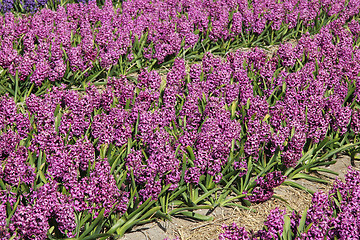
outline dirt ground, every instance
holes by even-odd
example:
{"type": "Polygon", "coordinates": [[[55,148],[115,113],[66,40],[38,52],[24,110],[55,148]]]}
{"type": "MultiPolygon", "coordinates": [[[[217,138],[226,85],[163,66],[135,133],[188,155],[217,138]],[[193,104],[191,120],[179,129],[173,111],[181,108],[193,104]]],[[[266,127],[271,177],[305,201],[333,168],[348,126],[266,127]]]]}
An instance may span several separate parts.
{"type": "MultiPolygon", "coordinates": [[[[165,238],[174,239],[177,237],[181,240],[202,240],[217,239],[219,235],[222,231],[221,227],[224,223],[228,225],[234,222],[250,231],[256,231],[262,228],[265,220],[271,209],[277,208],[286,209],[289,213],[289,208],[301,212],[310,206],[312,195],[307,192],[287,186],[280,186],[275,189],[275,195],[287,201],[285,202],[275,197],[264,203],[251,205],[250,210],[236,208],[230,208],[218,207],[208,215],[214,216],[214,221],[204,222],[200,222],[189,219],[177,217],[173,217],[172,221],[160,221],[135,227],[120,240],[162,240],[165,238]]],[[[351,165],[349,156],[342,156],[337,159],[337,163],[326,168],[338,172],[340,179],[343,179],[349,165],[351,165]]],[[[326,192],[331,188],[331,184],[326,184],[310,182],[305,180],[296,181],[311,190],[316,191],[322,191],[326,192]]],[[[336,176],[327,174],[317,174],[317,176],[332,182],[336,179],[336,176]]],[[[355,168],[360,168],[360,161],[355,161],[355,168]]],[[[206,214],[207,210],[197,211],[202,214],[206,214]]]]}

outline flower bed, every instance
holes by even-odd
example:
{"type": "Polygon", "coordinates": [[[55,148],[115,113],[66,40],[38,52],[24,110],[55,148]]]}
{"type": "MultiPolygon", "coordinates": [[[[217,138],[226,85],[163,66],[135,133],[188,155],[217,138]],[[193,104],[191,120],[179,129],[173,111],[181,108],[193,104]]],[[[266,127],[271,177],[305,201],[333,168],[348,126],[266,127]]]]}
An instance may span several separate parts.
{"type": "MultiPolygon", "coordinates": [[[[304,4],[316,12],[321,11],[330,18],[318,26],[297,12],[296,23],[302,18],[310,29],[321,28],[317,34],[302,34],[295,45],[283,41],[271,57],[258,48],[228,52],[219,56],[205,50],[213,45],[202,38],[235,45],[240,33],[216,33],[217,17],[210,18],[212,24],[201,26],[201,16],[194,13],[196,6],[206,8],[205,16],[237,8],[239,3],[220,2],[197,5],[195,1],[172,8],[172,1],[140,5],[141,1],[128,1],[116,13],[110,1],[100,8],[93,2],[87,4],[70,4],[56,11],[44,9],[32,15],[17,17],[8,13],[3,19],[0,58],[0,64],[3,68],[0,86],[7,94],[0,97],[0,209],[0,237],[19,239],[69,238],[84,239],[103,239],[121,236],[134,225],[148,222],[158,218],[170,219],[174,215],[182,215],[199,220],[211,220],[211,217],[193,213],[197,209],[210,209],[220,206],[237,206],[245,208],[249,204],[262,202],[271,198],[275,187],[283,184],[305,189],[289,180],[302,178],[314,181],[322,181],[303,172],[326,171],[319,167],[335,163],[330,159],[338,153],[346,151],[354,157],[358,151],[360,81],[359,76],[360,63],[358,9],[355,1],[336,8],[305,1],[293,6],[295,10],[304,4]],[[189,60],[189,55],[179,53],[201,43],[206,47],[200,62],[189,60]],[[164,76],[150,64],[163,62],[166,58],[172,59],[170,68],[164,76]],[[74,83],[82,80],[84,92],[61,83],[74,83]],[[107,77],[102,87],[87,83],[101,77],[107,77]],[[128,64],[137,65],[136,74],[129,77],[128,64]],[[183,22],[190,21],[190,30],[181,31],[183,22]],[[174,39],[166,32],[177,26],[174,39]],[[153,51],[145,57],[145,49],[150,47],[153,51]],[[45,81],[54,81],[55,86],[48,85],[45,81]],[[132,60],[127,57],[138,53],[132,60]],[[170,52],[167,45],[175,47],[170,52]],[[216,4],[225,4],[221,9],[216,4]]],[[[244,20],[244,31],[259,37],[265,29],[259,30],[244,20]]],[[[237,236],[245,230],[234,225],[226,228],[225,237],[237,236]]],[[[251,15],[261,13],[267,6],[254,1],[251,15]]],[[[276,223],[270,219],[267,227],[282,234],[282,222],[276,223]]],[[[264,238],[271,238],[271,231],[258,233],[264,238]]],[[[285,7],[291,2],[267,4],[285,7]]],[[[307,225],[315,221],[308,212],[307,225]]],[[[278,209],[272,216],[284,215],[278,209]]],[[[264,14],[264,19],[269,20],[271,15],[264,14]]],[[[290,23],[281,18],[286,27],[290,23]]]]}

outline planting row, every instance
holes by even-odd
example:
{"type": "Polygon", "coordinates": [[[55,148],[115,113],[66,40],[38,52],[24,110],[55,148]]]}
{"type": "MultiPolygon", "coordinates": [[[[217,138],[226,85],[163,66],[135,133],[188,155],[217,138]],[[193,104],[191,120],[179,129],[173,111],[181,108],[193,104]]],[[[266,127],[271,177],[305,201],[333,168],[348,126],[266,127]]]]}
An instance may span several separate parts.
{"type": "Polygon", "coordinates": [[[168,74],[164,77],[155,71],[142,70],[134,82],[123,76],[109,78],[105,88],[88,87],[85,92],[64,90],[65,86],[57,87],[40,96],[30,95],[24,103],[16,103],[14,98],[3,96],[0,101],[0,174],[1,200],[0,236],[22,239],[35,239],[73,237],[78,239],[107,237],[115,234],[120,236],[133,225],[150,221],[155,217],[169,218],[178,214],[209,221],[210,217],[192,213],[193,209],[246,204],[268,200],[273,194],[273,188],[281,184],[304,188],[285,179],[310,178],[300,170],[321,171],[320,166],[331,164],[330,157],[341,151],[357,152],[357,137],[360,130],[359,105],[359,76],[360,50],[353,46],[358,36],[347,29],[332,23],[314,36],[303,35],[295,47],[288,43],[282,44],[275,56],[269,57],[260,49],[231,53],[224,59],[206,53],[200,64],[194,64],[187,68],[185,60],[177,58],[168,74]]]}
{"type": "Polygon", "coordinates": [[[312,239],[316,240],[331,239],[338,239],[342,240],[349,239],[357,239],[360,235],[360,216],[358,208],[360,199],[360,172],[350,168],[345,176],[345,183],[339,180],[335,181],[332,188],[328,194],[321,192],[315,193],[312,199],[311,206],[301,214],[293,211],[291,216],[285,215],[285,210],[275,209],[271,211],[264,224],[264,229],[254,233],[247,232],[243,227],[238,227],[235,222],[230,226],[223,226],[224,233],[219,235],[219,240],[240,240],[259,239],[263,240],[282,239],[312,239]]]}
{"type": "Polygon", "coordinates": [[[112,2],[108,0],[100,9],[93,0],[88,4],[68,4],[55,10],[43,9],[31,15],[16,16],[10,12],[0,18],[0,63],[2,80],[0,86],[2,93],[8,92],[12,95],[28,96],[34,86],[38,86],[47,81],[58,81],[73,85],[78,85],[110,76],[126,75],[148,66],[155,67],[173,60],[175,56],[184,56],[188,59],[201,59],[204,52],[209,51],[224,54],[230,49],[258,45],[279,44],[283,39],[298,38],[305,32],[315,33],[328,24],[341,26],[346,25],[356,36],[360,28],[358,17],[360,5],[359,1],[328,1],[288,0],[283,2],[273,1],[238,1],[205,1],[201,0],[153,1],[134,0],[124,2],[120,8],[114,8],[112,2]]]}
{"type": "Polygon", "coordinates": [[[16,12],[32,12],[32,13],[39,9],[44,7],[48,2],[52,5],[61,3],[57,1],[38,0],[40,1],[30,0],[25,0],[21,1],[17,0],[4,0],[0,2],[0,10],[3,14],[12,10],[16,12]]]}

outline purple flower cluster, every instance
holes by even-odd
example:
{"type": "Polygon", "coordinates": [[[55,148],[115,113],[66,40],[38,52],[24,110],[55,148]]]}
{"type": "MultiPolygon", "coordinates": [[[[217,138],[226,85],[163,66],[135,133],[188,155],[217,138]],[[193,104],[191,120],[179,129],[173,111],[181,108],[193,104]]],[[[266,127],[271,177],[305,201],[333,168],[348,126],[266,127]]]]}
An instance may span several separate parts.
{"type": "Polygon", "coordinates": [[[11,152],[7,158],[3,163],[0,172],[0,178],[6,183],[12,186],[17,186],[21,183],[32,184],[35,178],[35,172],[33,167],[29,166],[26,162],[28,155],[26,148],[22,147],[19,147],[16,152],[11,152]]]}
{"type": "Polygon", "coordinates": [[[233,224],[229,226],[225,225],[222,228],[224,232],[219,235],[219,240],[247,240],[251,239],[249,236],[249,234],[245,229],[244,227],[240,227],[234,222],[233,224]]]}
{"type": "Polygon", "coordinates": [[[71,201],[68,197],[58,192],[58,185],[55,182],[44,185],[28,196],[22,201],[26,201],[29,203],[18,205],[15,213],[11,220],[9,227],[9,232],[13,233],[17,232],[18,235],[16,239],[26,238],[39,239],[45,239],[47,235],[46,235],[49,228],[49,223],[50,219],[54,219],[58,225],[58,229],[69,237],[75,236],[71,232],[76,228],[74,210],[72,206],[71,201]]]}
{"type": "MultiPolygon", "coordinates": [[[[1,165],[0,176],[3,183],[12,191],[20,186],[24,189],[31,189],[20,196],[20,203],[10,221],[10,225],[3,224],[1,219],[1,235],[8,236],[16,235],[16,239],[45,239],[49,228],[54,225],[61,233],[72,238],[75,227],[75,213],[87,211],[94,213],[95,218],[103,208],[105,217],[112,211],[125,213],[129,194],[119,189],[113,176],[110,172],[110,167],[107,159],[97,158],[93,144],[83,133],[88,130],[91,116],[96,108],[102,107],[106,110],[108,105],[102,102],[109,93],[105,91],[100,94],[95,88],[89,88],[86,95],[82,97],[73,91],[65,91],[60,88],[55,88],[50,93],[40,97],[31,96],[26,100],[26,114],[22,113],[25,109],[15,105],[14,101],[6,96],[1,97],[2,107],[2,128],[0,132],[2,148],[0,161],[1,165]],[[40,170],[33,161],[45,160],[40,170]],[[39,180],[46,181],[43,185],[39,184],[39,180]],[[24,140],[28,143],[24,147],[24,140]],[[26,135],[31,134],[31,139],[26,135]]],[[[13,206],[16,201],[13,196],[7,199],[12,194],[1,191],[1,202],[13,206]]],[[[110,140],[117,142],[118,138],[110,140]]],[[[109,115],[116,114],[111,111],[109,115]]]]}
{"type": "Polygon", "coordinates": [[[266,201],[270,199],[274,193],[274,188],[281,185],[284,182],[285,178],[280,171],[269,172],[265,177],[260,177],[256,179],[257,187],[254,188],[251,195],[245,198],[251,202],[256,202],[254,203],[262,202],[266,201]]]}
{"type": "Polygon", "coordinates": [[[57,183],[52,181],[43,185],[35,190],[32,190],[17,197],[14,193],[4,190],[0,192],[1,205],[0,228],[0,235],[1,239],[8,239],[11,237],[14,239],[46,239],[48,230],[50,227],[50,222],[53,220],[57,222],[58,230],[69,237],[73,237],[72,231],[76,228],[74,210],[71,203],[71,199],[67,196],[62,194],[58,191],[59,187],[57,183]],[[9,214],[7,207],[16,208],[16,210],[10,220],[9,225],[7,225],[6,220],[7,214],[9,214]]]}
{"type": "Polygon", "coordinates": [[[14,101],[6,95],[0,98],[0,131],[1,135],[0,142],[0,161],[4,160],[7,157],[15,152],[16,146],[19,140],[27,136],[27,133],[31,127],[30,126],[30,121],[27,114],[21,113],[17,111],[17,107],[14,101]]]}

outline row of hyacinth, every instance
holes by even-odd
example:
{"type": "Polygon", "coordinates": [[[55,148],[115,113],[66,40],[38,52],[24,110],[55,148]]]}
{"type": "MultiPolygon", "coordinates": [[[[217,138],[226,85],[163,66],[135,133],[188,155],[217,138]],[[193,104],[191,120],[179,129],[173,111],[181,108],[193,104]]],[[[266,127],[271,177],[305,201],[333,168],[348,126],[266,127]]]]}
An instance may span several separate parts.
{"type": "Polygon", "coordinates": [[[92,69],[96,72],[102,69],[109,69],[113,66],[141,59],[149,61],[155,60],[161,63],[167,59],[177,55],[180,51],[190,49],[203,42],[207,39],[213,42],[231,42],[243,35],[248,36],[258,36],[270,31],[274,33],[281,28],[294,33],[304,26],[313,27],[318,27],[329,22],[334,25],[348,25],[350,30],[357,33],[360,28],[357,18],[360,7],[360,2],[356,0],[331,1],[327,0],[293,0],[279,1],[275,0],[261,1],[233,0],[210,1],[198,0],[152,1],[136,0],[123,2],[121,8],[114,8],[111,1],[107,0],[103,7],[99,8],[93,0],[89,4],[75,3],[61,6],[55,11],[45,8],[33,14],[15,16],[12,12],[0,17],[0,67],[6,70],[13,76],[39,85],[46,80],[55,81],[60,81],[68,76],[68,71],[86,71],[84,76],[88,76],[92,69]],[[141,41],[139,49],[133,50],[141,41]]]}
{"type": "MultiPolygon", "coordinates": [[[[8,0],[1,0],[0,3],[0,12],[3,13],[7,13],[11,11],[15,13],[33,13],[40,10],[45,7],[50,8],[56,9],[58,5],[63,5],[67,2],[63,2],[60,0],[8,0]]],[[[87,3],[87,1],[85,0],[75,0],[71,2],[74,3],[87,3]]],[[[67,3],[69,3],[68,0],[67,3]]]]}
{"type": "Polygon", "coordinates": [[[2,0],[0,3],[0,10],[3,14],[12,10],[23,12],[23,11],[28,12],[34,12],[40,8],[42,8],[46,5],[48,1],[46,0],[36,0],[38,1],[32,0],[19,0],[21,1],[15,0],[2,0]]]}
{"type": "Polygon", "coordinates": [[[265,228],[255,233],[246,231],[243,227],[239,227],[235,222],[230,226],[223,226],[224,233],[219,234],[219,240],[242,240],[259,239],[263,240],[292,239],[312,239],[316,240],[331,239],[337,239],[341,240],[352,239],[358,239],[360,235],[360,214],[358,208],[360,204],[360,172],[350,168],[345,176],[345,183],[337,179],[334,183],[332,188],[327,194],[323,192],[318,192],[314,194],[311,204],[308,210],[302,215],[294,211],[289,217],[289,221],[288,226],[290,235],[284,235],[286,226],[284,216],[286,215],[285,210],[281,210],[277,208],[272,210],[264,223],[265,228]],[[300,223],[302,225],[299,229],[300,223]]]}
{"type": "Polygon", "coordinates": [[[163,77],[156,71],[142,70],[136,81],[131,81],[124,76],[109,78],[105,89],[97,89],[93,86],[88,87],[85,93],[67,90],[63,87],[55,87],[42,96],[30,95],[23,104],[16,104],[13,98],[4,95],[0,99],[0,177],[1,197],[0,236],[6,239],[12,236],[18,239],[44,239],[50,227],[55,227],[60,234],[73,237],[76,230],[75,215],[82,212],[93,212],[95,217],[103,211],[105,217],[111,214],[121,215],[128,209],[131,181],[135,182],[138,192],[137,200],[144,202],[150,198],[156,200],[164,187],[170,184],[169,192],[190,184],[196,187],[204,176],[208,176],[217,184],[226,184],[223,180],[223,168],[232,160],[229,171],[237,171],[240,181],[247,173],[249,158],[254,163],[271,156],[280,149],[279,171],[266,172],[254,180],[255,184],[244,193],[250,202],[260,202],[268,200],[273,195],[273,188],[284,182],[283,169],[296,165],[307,145],[320,142],[333,131],[341,135],[347,132],[358,134],[360,130],[359,109],[360,80],[358,76],[360,68],[360,49],[352,46],[357,40],[359,31],[342,27],[342,22],[335,21],[313,36],[303,35],[295,47],[288,43],[280,45],[278,52],[271,57],[267,56],[264,51],[256,48],[246,52],[238,51],[228,54],[225,59],[207,53],[200,63],[191,65],[188,70],[184,60],[177,58],[167,75],[163,77]],[[119,185],[122,174],[127,176],[124,185],[119,185]],[[105,154],[103,149],[112,149],[105,154]],[[233,160],[230,155],[238,157],[233,160]],[[188,154],[190,148],[193,155],[188,154]]]}

